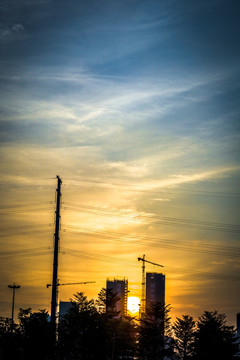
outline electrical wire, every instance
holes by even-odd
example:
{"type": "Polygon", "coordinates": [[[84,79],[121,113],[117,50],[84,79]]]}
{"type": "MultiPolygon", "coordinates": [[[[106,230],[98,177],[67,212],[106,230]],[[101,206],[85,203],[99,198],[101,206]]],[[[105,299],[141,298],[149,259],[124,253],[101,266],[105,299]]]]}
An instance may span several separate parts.
{"type": "MultiPolygon", "coordinates": [[[[77,234],[81,236],[86,236],[95,237],[111,241],[115,241],[128,244],[126,245],[142,245],[152,247],[158,247],[176,250],[191,252],[202,253],[210,255],[217,255],[235,257],[240,257],[240,248],[234,247],[215,246],[206,244],[193,244],[195,243],[188,244],[190,242],[167,239],[156,238],[140,235],[137,236],[135,235],[126,234],[114,232],[100,231],[74,231],[76,232],[70,231],[72,233],[77,234]],[[119,237],[125,237],[128,239],[122,239],[119,237]]],[[[68,228],[68,226],[65,227],[68,228]]]]}
{"type": "Polygon", "coordinates": [[[144,220],[153,223],[163,225],[168,225],[180,227],[185,227],[189,228],[206,230],[217,231],[229,232],[234,233],[240,233],[240,225],[214,222],[188,219],[180,218],[167,217],[150,214],[145,215],[141,214],[132,217],[130,211],[125,211],[114,209],[110,209],[98,207],[82,204],[77,204],[65,203],[70,205],[63,208],[65,210],[70,210],[78,212],[87,213],[92,213],[103,216],[108,216],[112,217],[117,216],[117,217],[121,216],[128,219],[130,217],[132,221],[135,220],[144,220]]]}
{"type": "MultiPolygon", "coordinates": [[[[21,254],[21,257],[30,257],[41,256],[45,255],[44,256],[53,254],[53,251],[45,251],[41,252],[31,253],[21,254]]],[[[9,262],[9,257],[4,257],[6,258],[2,258],[1,261],[8,260],[9,262]]],[[[15,259],[14,260],[15,262],[15,259]]]]}
{"type": "MultiPolygon", "coordinates": [[[[91,252],[84,251],[80,251],[76,249],[72,249],[66,248],[65,247],[61,249],[61,253],[64,254],[77,257],[86,258],[90,258],[98,261],[105,262],[110,263],[108,262],[118,263],[128,267],[132,267],[136,268],[136,264],[135,262],[124,259],[98,254],[91,252]]],[[[215,280],[238,281],[240,281],[240,276],[229,274],[225,274],[208,272],[198,271],[191,269],[181,268],[177,268],[165,265],[164,267],[169,269],[176,270],[192,274],[192,276],[203,277],[211,280],[215,279],[215,280]]]]}
{"type": "Polygon", "coordinates": [[[31,248],[15,250],[10,250],[2,251],[0,252],[0,256],[7,256],[18,255],[25,254],[29,253],[34,252],[45,250],[53,250],[52,247],[47,246],[43,246],[41,247],[31,248]]]}
{"type": "Polygon", "coordinates": [[[40,206],[48,204],[53,204],[53,202],[51,201],[49,202],[43,202],[27,203],[10,204],[8,205],[0,206],[0,210],[12,209],[24,207],[40,206]]]}
{"type": "Polygon", "coordinates": [[[53,204],[53,202],[39,202],[41,203],[36,203],[14,204],[2,206],[0,208],[0,215],[2,216],[15,213],[24,213],[39,212],[48,211],[52,210],[51,204],[53,204]]]}
{"type": "Polygon", "coordinates": [[[135,184],[117,183],[113,182],[109,182],[98,180],[82,178],[75,179],[73,178],[65,178],[65,180],[75,181],[78,182],[98,184],[116,186],[120,186],[124,187],[124,190],[130,190],[125,188],[128,188],[126,187],[134,188],[132,191],[132,189],[129,191],[143,192],[152,193],[154,194],[161,193],[172,195],[181,195],[186,196],[185,192],[189,196],[203,196],[225,198],[238,198],[240,197],[240,193],[235,193],[211,191],[200,190],[180,189],[176,189],[176,188],[172,191],[171,189],[169,193],[169,188],[160,188],[164,191],[157,191],[146,189],[146,186],[143,186],[135,184]],[[183,194],[180,193],[183,192],[183,194]]]}
{"type": "MultiPolygon", "coordinates": [[[[240,199],[240,193],[232,192],[209,191],[205,190],[197,190],[181,188],[176,188],[172,189],[168,187],[161,187],[161,190],[149,190],[147,186],[136,184],[117,183],[110,181],[110,182],[99,180],[94,179],[90,179],[83,177],[85,178],[65,178],[63,179],[75,182],[84,183],[89,183],[97,185],[104,185],[104,188],[111,189],[116,186],[118,187],[122,187],[125,191],[149,193],[150,194],[164,194],[168,195],[189,196],[202,196],[200,197],[206,196],[209,198],[221,198],[240,199]],[[113,186],[111,187],[105,187],[107,186],[113,186]]],[[[42,186],[49,188],[51,187],[47,184],[43,183],[39,184],[30,184],[20,183],[25,180],[21,180],[14,183],[14,187],[35,187],[42,186]]],[[[11,182],[10,186],[8,181],[0,180],[0,187],[13,187],[11,182]]],[[[72,184],[70,185],[64,183],[63,186],[83,186],[81,185],[72,184]]],[[[43,179],[46,180],[51,180],[49,179],[43,179]]],[[[56,178],[51,178],[52,180],[56,178]]]]}
{"type": "Polygon", "coordinates": [[[39,250],[27,251],[25,250],[21,252],[19,250],[19,252],[0,255],[1,261],[1,262],[5,260],[9,261],[9,259],[13,258],[15,262],[17,257],[17,259],[24,257],[28,257],[43,256],[52,255],[53,253],[53,249],[46,249],[48,250],[41,249],[43,250],[39,250]]]}
{"type": "MultiPolygon", "coordinates": [[[[188,241],[178,240],[169,239],[157,237],[152,237],[142,234],[143,235],[137,234],[132,234],[119,232],[115,232],[108,230],[96,230],[81,226],[76,226],[67,224],[63,224],[64,229],[63,231],[67,228],[71,229],[75,229],[78,230],[77,233],[82,232],[89,234],[95,234],[111,236],[115,236],[115,237],[119,238],[119,236],[123,236],[131,239],[135,239],[137,241],[140,239],[154,240],[159,241],[164,241],[177,244],[181,241],[181,245],[182,244],[190,245],[188,241]]],[[[191,242],[190,246],[195,245],[200,247],[213,249],[217,249],[225,251],[225,250],[240,251],[240,247],[226,246],[207,244],[192,244],[191,242]]]]}
{"type": "Polygon", "coordinates": [[[1,228],[1,232],[4,231],[10,231],[8,230],[14,231],[25,230],[27,229],[47,227],[52,227],[53,224],[51,223],[47,224],[38,224],[26,225],[22,225],[13,227],[9,227],[11,226],[1,228]]]}
{"type": "MultiPolygon", "coordinates": [[[[126,267],[136,268],[136,263],[128,260],[114,257],[97,253],[86,251],[82,251],[65,247],[62,247],[60,251],[61,254],[83,258],[89,258],[98,261],[110,263],[117,263],[122,265],[126,267]]],[[[189,276],[193,276],[202,277],[212,280],[214,279],[217,280],[236,281],[240,281],[240,276],[235,275],[231,274],[226,274],[210,272],[206,272],[200,271],[193,269],[179,268],[165,265],[165,268],[171,270],[178,271],[178,275],[182,273],[189,273],[189,276]]],[[[28,257],[39,256],[53,254],[53,248],[48,246],[43,247],[23,249],[10,251],[4,251],[0,252],[0,257],[8,259],[10,255],[11,256],[15,256],[28,257]]]]}
{"type": "Polygon", "coordinates": [[[48,234],[51,234],[51,232],[46,230],[36,230],[34,231],[23,231],[20,233],[14,233],[0,234],[0,238],[1,238],[5,239],[3,238],[15,237],[28,236],[28,237],[33,234],[46,234],[44,235],[48,234]]]}

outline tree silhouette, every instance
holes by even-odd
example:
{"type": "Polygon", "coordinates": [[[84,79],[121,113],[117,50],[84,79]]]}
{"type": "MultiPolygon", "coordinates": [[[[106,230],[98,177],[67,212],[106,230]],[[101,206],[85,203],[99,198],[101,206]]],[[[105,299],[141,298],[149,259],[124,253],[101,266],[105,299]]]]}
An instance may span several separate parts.
{"type": "Polygon", "coordinates": [[[139,359],[144,360],[162,360],[166,356],[173,358],[174,354],[173,341],[171,337],[170,316],[169,317],[170,309],[169,305],[166,306],[159,302],[155,303],[152,303],[143,316],[140,321],[139,334],[139,359]]]}
{"type": "Polygon", "coordinates": [[[113,311],[114,307],[110,311],[106,311],[106,301],[113,300],[112,306],[117,298],[113,296],[106,298],[108,291],[102,290],[100,294],[97,302],[98,310],[93,300],[88,300],[86,296],[82,293],[78,293],[74,295],[74,300],[72,300],[72,305],[66,315],[61,318],[59,325],[59,332],[58,351],[60,359],[69,360],[105,360],[132,359],[134,351],[135,341],[133,334],[133,325],[129,319],[123,319],[115,317],[116,313],[113,311]]]}
{"type": "Polygon", "coordinates": [[[16,324],[12,324],[12,319],[8,318],[0,317],[0,359],[3,360],[14,360],[18,358],[20,354],[21,344],[21,338],[18,327],[16,324]]]}
{"type": "Polygon", "coordinates": [[[113,289],[102,288],[98,295],[98,299],[96,300],[96,304],[100,313],[105,314],[108,318],[112,318],[116,317],[120,314],[119,313],[116,309],[117,302],[121,299],[119,297],[115,292],[114,294],[113,289]]]}
{"type": "Polygon", "coordinates": [[[102,288],[100,292],[96,301],[97,306],[101,315],[100,320],[102,324],[102,329],[104,329],[106,349],[109,349],[105,353],[105,359],[109,358],[110,359],[132,359],[133,353],[135,352],[136,344],[136,336],[135,325],[133,322],[131,317],[125,317],[119,318],[119,314],[120,312],[116,310],[117,303],[120,299],[117,294],[113,292],[113,289],[102,288]]]}
{"type": "Polygon", "coordinates": [[[220,314],[216,311],[205,311],[199,319],[197,323],[197,329],[195,334],[194,351],[194,360],[231,360],[235,359],[238,352],[238,347],[236,343],[236,339],[233,327],[226,325],[226,318],[225,314],[220,314]]]}
{"type": "Polygon", "coordinates": [[[175,342],[172,337],[170,322],[170,307],[157,303],[152,304],[140,320],[138,327],[131,317],[119,317],[115,309],[118,298],[111,290],[102,289],[96,302],[90,300],[81,292],[76,293],[67,314],[60,318],[57,344],[55,347],[55,334],[51,324],[48,320],[48,312],[43,310],[33,313],[31,309],[20,309],[19,316],[19,324],[12,325],[11,319],[0,317],[0,360],[13,360],[17,359],[32,360],[121,360],[126,359],[151,360],[175,359],[182,360],[234,360],[239,359],[235,333],[233,327],[226,325],[226,316],[215,311],[211,312],[205,311],[196,324],[191,316],[184,315],[176,320],[172,327],[175,337],[175,342]]]}
{"type": "Polygon", "coordinates": [[[19,322],[19,331],[21,335],[21,346],[24,359],[29,360],[33,359],[40,360],[50,358],[50,356],[53,356],[54,350],[54,338],[55,336],[52,325],[48,320],[48,312],[44,309],[37,312],[32,313],[31,308],[24,309],[20,308],[19,315],[18,314],[19,322]]]}
{"type": "Polygon", "coordinates": [[[74,295],[74,299],[72,300],[72,305],[69,309],[66,315],[61,318],[59,325],[59,337],[58,346],[59,354],[61,354],[61,358],[72,359],[92,359],[96,351],[98,351],[98,332],[99,328],[98,323],[98,314],[93,300],[88,300],[86,296],[81,292],[79,292],[74,295]]]}
{"type": "Polygon", "coordinates": [[[180,360],[186,360],[191,359],[191,358],[193,354],[193,347],[195,332],[194,334],[195,328],[195,322],[191,316],[187,315],[182,315],[182,319],[178,318],[176,318],[176,320],[172,327],[175,337],[175,346],[176,352],[180,360]]]}

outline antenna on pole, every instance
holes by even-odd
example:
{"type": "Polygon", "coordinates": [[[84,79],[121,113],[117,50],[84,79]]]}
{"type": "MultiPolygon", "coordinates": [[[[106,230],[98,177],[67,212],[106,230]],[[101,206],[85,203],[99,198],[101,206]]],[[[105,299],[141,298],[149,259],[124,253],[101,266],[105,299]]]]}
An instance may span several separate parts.
{"type": "Polygon", "coordinates": [[[57,298],[58,276],[58,264],[59,242],[59,235],[60,213],[60,207],[61,191],[61,187],[62,181],[59,176],[56,176],[57,180],[57,186],[56,193],[57,197],[56,201],[55,222],[54,246],[54,253],[53,268],[52,289],[51,311],[51,322],[54,326],[56,332],[56,320],[57,298]]]}

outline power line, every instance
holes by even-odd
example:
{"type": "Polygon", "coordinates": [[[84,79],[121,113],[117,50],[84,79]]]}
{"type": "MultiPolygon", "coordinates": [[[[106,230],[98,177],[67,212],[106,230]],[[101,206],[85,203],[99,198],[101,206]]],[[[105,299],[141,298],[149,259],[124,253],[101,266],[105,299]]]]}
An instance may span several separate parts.
{"type": "Polygon", "coordinates": [[[172,269],[175,271],[180,271],[184,273],[190,273],[189,276],[193,276],[202,277],[209,279],[224,280],[236,281],[240,281],[240,276],[231,274],[216,273],[212,272],[207,272],[199,271],[194,269],[178,268],[179,267],[166,266],[166,268],[172,269]]]}
{"type": "Polygon", "coordinates": [[[43,224],[40,224],[36,225],[26,225],[13,227],[9,227],[1,228],[0,237],[1,238],[17,236],[17,237],[20,236],[28,235],[37,233],[38,234],[42,233],[46,233],[50,232],[52,228],[52,224],[47,225],[43,224]]]}
{"type": "Polygon", "coordinates": [[[0,210],[0,215],[6,215],[15,213],[19,214],[20,213],[28,213],[26,214],[33,212],[48,212],[52,210],[52,208],[48,207],[37,207],[35,208],[31,207],[33,208],[28,208],[10,209],[0,210]]]}
{"type": "Polygon", "coordinates": [[[54,203],[51,201],[49,202],[41,202],[37,203],[39,202],[24,203],[10,204],[8,205],[0,206],[0,210],[13,209],[11,208],[15,209],[17,206],[17,208],[26,207],[38,206],[38,207],[43,205],[52,204],[54,203]]]}
{"type": "MultiPolygon", "coordinates": [[[[88,235],[92,236],[96,235],[97,236],[101,236],[109,238],[109,236],[120,238],[118,237],[122,236],[139,241],[139,239],[155,241],[159,242],[160,241],[164,241],[168,243],[181,244],[189,245],[188,241],[181,240],[177,240],[158,237],[151,237],[144,234],[132,234],[120,232],[115,232],[107,230],[95,230],[87,228],[72,225],[64,224],[63,227],[65,232],[65,228],[80,230],[81,231],[76,231],[73,233],[88,235]]],[[[207,244],[198,244],[193,243],[189,244],[192,246],[196,246],[206,248],[223,250],[224,251],[229,250],[236,251],[240,251],[240,247],[230,246],[226,246],[207,244]]],[[[193,241],[197,241],[199,240],[195,240],[193,241]]]]}
{"type": "MultiPolygon", "coordinates": [[[[232,227],[240,229],[240,225],[231,224],[219,223],[215,222],[205,221],[196,220],[179,218],[167,217],[160,216],[150,213],[146,215],[139,213],[139,214],[135,216],[135,218],[160,219],[171,221],[175,221],[184,222],[194,223],[202,225],[212,225],[228,227],[232,227]]],[[[65,202],[64,204],[70,205],[70,207],[66,207],[63,209],[72,209],[76,211],[79,209],[87,209],[92,210],[97,212],[101,212],[112,215],[119,215],[130,216],[131,214],[130,210],[111,209],[102,207],[99,207],[82,204],[77,204],[65,202]]]]}
{"type": "MultiPolygon", "coordinates": [[[[139,214],[131,217],[132,220],[146,220],[153,223],[163,225],[169,225],[179,227],[184,227],[198,229],[215,231],[219,231],[236,233],[240,233],[240,225],[214,222],[198,220],[168,217],[150,214],[146,215],[142,214],[139,214]]],[[[83,204],[79,204],[65,203],[70,206],[64,207],[64,210],[70,210],[78,212],[91,213],[95,213],[103,216],[103,215],[112,217],[117,216],[117,217],[121,216],[127,218],[131,215],[130,211],[124,211],[116,209],[112,209],[97,207],[83,204]]]]}
{"type": "MultiPolygon", "coordinates": [[[[94,237],[125,243],[129,245],[142,245],[154,247],[158,247],[176,250],[191,252],[201,253],[225,256],[238,257],[240,256],[240,248],[234,247],[219,246],[206,244],[189,244],[188,242],[169,239],[156,238],[142,235],[133,235],[122,233],[117,232],[101,231],[89,231],[85,230],[80,232],[69,232],[83,236],[89,236],[94,237]],[[118,237],[127,237],[127,239],[122,239],[118,237]]],[[[0,256],[9,256],[18,255],[18,256],[30,254],[37,251],[41,251],[47,249],[53,249],[50,247],[45,247],[34,248],[8,251],[4,251],[0,252],[0,256]]],[[[74,228],[78,229],[78,227],[71,226],[67,225],[66,228],[74,228]]]]}
{"type": "MultiPolygon", "coordinates": [[[[62,247],[60,252],[67,255],[72,256],[78,257],[89,258],[97,261],[101,261],[109,263],[117,263],[121,264],[126,267],[136,268],[136,264],[135,262],[110,256],[92,252],[86,251],[80,251],[80,250],[62,247]]],[[[198,271],[194,269],[190,269],[174,267],[165,265],[166,268],[172,270],[182,273],[189,273],[189,275],[194,276],[203,277],[209,279],[216,279],[223,280],[238,281],[240,280],[240,276],[229,274],[216,273],[210,272],[206,272],[198,271]]],[[[5,251],[0,253],[1,257],[16,256],[30,257],[35,256],[48,255],[53,253],[53,247],[46,246],[44,247],[32,248],[16,250],[12,251],[5,251]]]]}
{"type": "Polygon", "coordinates": [[[10,231],[8,230],[14,231],[25,230],[30,228],[30,229],[46,227],[50,227],[53,225],[50,223],[48,224],[38,224],[26,225],[22,225],[13,227],[7,226],[9,227],[3,227],[2,226],[1,231],[10,231]]]}
{"type": "Polygon", "coordinates": [[[11,233],[1,234],[0,232],[0,238],[5,239],[5,238],[20,237],[28,236],[28,237],[33,234],[39,234],[37,235],[44,234],[50,234],[51,232],[51,230],[33,230],[31,231],[21,231],[21,233],[15,232],[16,233],[11,233]]]}
{"type": "MultiPolygon", "coordinates": [[[[22,258],[29,257],[31,258],[37,256],[37,257],[40,256],[44,256],[51,255],[53,254],[53,250],[46,250],[41,252],[23,253],[19,255],[17,255],[18,259],[20,257],[22,258]]],[[[6,261],[10,261],[9,256],[3,256],[1,259],[1,261],[8,260],[6,261]]],[[[14,259],[15,262],[15,258],[13,257],[11,258],[14,259]]]]}
{"type": "MultiPolygon", "coordinates": [[[[114,257],[98,254],[91,252],[84,251],[80,251],[76,249],[71,249],[63,247],[61,251],[62,254],[65,254],[77,257],[81,257],[92,258],[92,259],[104,262],[112,262],[121,264],[130,267],[132,267],[136,268],[136,263],[132,261],[126,260],[128,259],[122,259],[114,257]]],[[[229,274],[214,273],[210,272],[197,271],[193,269],[179,268],[177,268],[165,265],[165,268],[170,269],[191,273],[196,276],[211,279],[223,280],[236,281],[240,281],[240,276],[229,274]]]]}
{"type": "Polygon", "coordinates": [[[0,215],[2,216],[15,213],[19,214],[20,213],[25,213],[38,212],[47,211],[51,210],[52,207],[51,206],[52,202],[43,202],[41,203],[36,203],[14,204],[2,206],[0,208],[0,215]]]}
{"type": "Polygon", "coordinates": [[[172,194],[177,195],[183,195],[185,196],[187,194],[181,194],[181,192],[186,193],[190,196],[203,196],[205,195],[209,197],[229,198],[233,198],[240,197],[240,193],[211,191],[186,189],[180,188],[182,189],[177,189],[175,188],[169,192],[169,188],[162,188],[161,187],[162,191],[157,191],[146,189],[146,186],[144,186],[137,184],[131,184],[121,183],[109,182],[84,178],[80,178],[76,179],[72,178],[65,178],[65,180],[67,180],[79,182],[83,182],[97,184],[108,185],[117,186],[121,186],[125,188],[125,191],[127,187],[134,188],[134,189],[129,191],[143,192],[152,193],[154,194],[161,193],[172,195],[172,194]]]}
{"type": "MultiPolygon", "coordinates": [[[[227,256],[236,257],[240,257],[240,248],[234,247],[230,247],[205,244],[195,244],[180,240],[164,239],[160,238],[156,238],[143,235],[133,235],[124,233],[105,231],[90,231],[86,230],[84,231],[76,231],[71,233],[77,234],[81,236],[90,236],[105,239],[112,241],[116,241],[129,244],[127,245],[142,245],[173,249],[175,250],[186,251],[209,254],[227,256]],[[121,239],[124,235],[127,239],[121,239]]],[[[77,227],[66,225],[66,228],[80,229],[77,227]]]]}
{"type": "Polygon", "coordinates": [[[41,247],[31,248],[15,250],[3,251],[0,252],[0,256],[7,256],[18,255],[18,256],[22,254],[28,254],[34,252],[34,253],[39,251],[46,250],[52,250],[52,247],[47,246],[43,246],[41,247]]]}
{"type": "MultiPolygon", "coordinates": [[[[98,254],[93,252],[81,251],[76,249],[72,249],[64,247],[61,247],[61,252],[62,254],[66,254],[74,256],[80,256],[93,258],[97,260],[102,260],[106,262],[113,262],[113,263],[117,260],[119,263],[120,261],[120,260],[110,256],[98,254]]],[[[127,265],[129,265],[129,261],[125,259],[121,259],[122,264],[123,263],[127,265]]],[[[133,265],[130,264],[131,268],[133,265]]]]}
{"type": "MultiPolygon", "coordinates": [[[[147,193],[152,194],[164,194],[168,195],[189,196],[206,196],[209,198],[213,197],[214,198],[228,198],[233,199],[240,198],[240,193],[232,192],[200,190],[187,189],[183,188],[176,188],[172,189],[168,187],[161,187],[161,191],[157,190],[149,190],[146,185],[133,184],[121,183],[117,182],[117,183],[110,181],[110,182],[85,178],[64,178],[66,180],[83,183],[89,183],[103,185],[109,189],[114,189],[104,185],[123,187],[124,191],[130,191],[147,193]]],[[[42,186],[50,188],[50,185],[44,183],[34,184],[28,184],[24,183],[23,184],[24,180],[20,180],[16,182],[9,183],[9,181],[0,180],[0,187],[35,187],[42,186]]],[[[51,180],[55,178],[44,179],[42,180],[51,180]]],[[[71,185],[74,186],[83,186],[81,185],[71,185]]],[[[64,186],[69,186],[68,184],[64,184],[64,186]]]]}

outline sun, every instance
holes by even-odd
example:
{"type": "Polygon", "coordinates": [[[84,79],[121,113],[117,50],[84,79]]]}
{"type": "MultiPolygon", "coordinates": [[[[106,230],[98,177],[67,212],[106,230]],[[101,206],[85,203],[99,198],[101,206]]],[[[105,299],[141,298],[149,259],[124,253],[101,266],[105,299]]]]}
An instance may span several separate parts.
{"type": "Polygon", "coordinates": [[[139,312],[140,300],[138,297],[130,296],[132,297],[128,297],[127,306],[128,311],[132,314],[134,314],[138,312],[139,312]]]}

